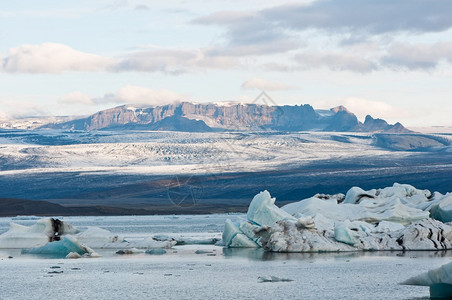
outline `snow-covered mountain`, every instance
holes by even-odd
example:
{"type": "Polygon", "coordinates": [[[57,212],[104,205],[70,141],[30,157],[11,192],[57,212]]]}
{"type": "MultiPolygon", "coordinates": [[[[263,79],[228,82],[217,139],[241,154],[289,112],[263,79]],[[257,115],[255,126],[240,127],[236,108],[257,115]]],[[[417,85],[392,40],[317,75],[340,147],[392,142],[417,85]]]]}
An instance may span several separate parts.
{"type": "Polygon", "coordinates": [[[136,107],[125,105],[97,112],[89,117],[76,119],[65,122],[57,122],[44,125],[43,128],[75,130],[124,129],[138,129],[193,132],[226,131],[270,130],[285,131],[320,131],[353,132],[391,132],[402,133],[410,131],[398,123],[391,125],[383,120],[367,116],[364,123],[360,122],[354,114],[342,106],[336,107],[328,111],[316,111],[311,105],[273,106],[257,104],[231,103],[224,105],[216,103],[199,103],[181,102],[183,103],[149,107],[136,107]]]}

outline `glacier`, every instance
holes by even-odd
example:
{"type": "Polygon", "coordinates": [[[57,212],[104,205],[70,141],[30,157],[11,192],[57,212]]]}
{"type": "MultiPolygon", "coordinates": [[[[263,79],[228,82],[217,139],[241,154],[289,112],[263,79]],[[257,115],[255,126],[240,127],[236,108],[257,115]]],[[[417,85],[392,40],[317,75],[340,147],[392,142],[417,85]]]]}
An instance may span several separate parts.
{"type": "Polygon", "coordinates": [[[249,206],[246,220],[234,223],[230,220],[226,221],[223,236],[224,246],[232,248],[242,248],[261,247],[268,251],[281,252],[322,252],[349,251],[404,250],[441,250],[452,249],[452,224],[447,222],[452,221],[452,193],[444,194],[417,189],[411,185],[394,183],[391,187],[366,191],[358,187],[352,187],[345,195],[341,194],[332,195],[318,194],[310,198],[286,205],[280,208],[275,205],[275,200],[268,191],[261,192],[254,197],[249,206]]]}

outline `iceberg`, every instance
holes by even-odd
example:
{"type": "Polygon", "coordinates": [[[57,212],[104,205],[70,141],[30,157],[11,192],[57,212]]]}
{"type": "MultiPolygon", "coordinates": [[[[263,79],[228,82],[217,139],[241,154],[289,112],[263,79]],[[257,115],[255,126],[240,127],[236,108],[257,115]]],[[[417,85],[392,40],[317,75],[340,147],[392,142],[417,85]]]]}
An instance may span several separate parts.
{"type": "MultiPolygon", "coordinates": [[[[33,226],[24,226],[11,222],[10,227],[8,231],[0,235],[0,248],[11,249],[15,248],[20,249],[36,249],[32,251],[42,251],[37,249],[46,246],[52,242],[63,240],[65,237],[72,241],[97,249],[113,249],[142,248],[146,249],[153,248],[171,248],[178,242],[174,239],[162,240],[150,237],[134,241],[126,241],[123,236],[113,234],[109,231],[98,227],[88,227],[85,231],[81,232],[70,224],[57,219],[47,218],[38,220],[33,226]]],[[[212,243],[217,241],[207,241],[199,241],[201,242],[212,243]]],[[[53,243],[50,247],[56,247],[53,243]]],[[[47,247],[41,250],[46,251],[47,247]]],[[[76,253],[78,251],[69,251],[76,253]]]]}
{"type": "Polygon", "coordinates": [[[429,286],[430,290],[430,299],[452,299],[452,262],[435,269],[431,270],[425,273],[412,277],[405,281],[400,284],[406,285],[425,286],[429,286]]]}
{"type": "Polygon", "coordinates": [[[45,218],[38,220],[33,226],[25,226],[11,222],[9,230],[1,235],[0,236],[0,248],[19,248],[17,249],[26,248],[30,248],[43,246],[49,242],[58,240],[63,236],[77,234],[79,231],[70,224],[61,221],[57,219],[49,218],[45,218]]]}
{"type": "Polygon", "coordinates": [[[255,196],[251,202],[247,214],[247,219],[253,223],[260,225],[265,225],[270,226],[278,221],[283,220],[296,220],[293,216],[283,210],[279,209],[274,203],[276,198],[271,198],[269,191],[263,191],[255,196]]]}
{"type": "Polygon", "coordinates": [[[224,244],[228,247],[233,248],[256,248],[260,246],[251,239],[240,230],[237,225],[233,223],[230,219],[227,219],[225,223],[225,228],[223,232],[223,236],[222,236],[224,244]]]}
{"type": "Polygon", "coordinates": [[[167,253],[168,252],[164,249],[160,248],[155,248],[157,249],[149,249],[145,251],[146,254],[153,255],[162,255],[167,253]]]}
{"type": "Polygon", "coordinates": [[[29,249],[23,249],[21,253],[28,254],[41,255],[48,256],[54,258],[64,258],[68,256],[73,257],[76,255],[72,253],[75,253],[81,256],[85,255],[89,255],[95,252],[93,250],[80,244],[78,241],[71,237],[63,237],[61,240],[57,241],[50,242],[42,246],[29,249]]]}
{"type": "Polygon", "coordinates": [[[410,185],[396,183],[391,187],[366,191],[358,187],[352,187],[345,195],[341,194],[332,195],[318,194],[310,198],[278,208],[275,204],[268,191],[261,192],[254,197],[250,204],[247,215],[247,219],[237,223],[227,220],[223,234],[223,242],[226,247],[261,247],[268,251],[281,252],[300,252],[397,250],[439,250],[452,249],[452,225],[444,223],[452,220],[452,194],[431,193],[427,190],[419,190],[410,185]]]}
{"type": "Polygon", "coordinates": [[[118,248],[122,247],[127,244],[123,236],[113,235],[110,231],[97,227],[89,227],[84,231],[79,233],[75,236],[77,240],[84,244],[88,245],[93,248],[118,248]]]}

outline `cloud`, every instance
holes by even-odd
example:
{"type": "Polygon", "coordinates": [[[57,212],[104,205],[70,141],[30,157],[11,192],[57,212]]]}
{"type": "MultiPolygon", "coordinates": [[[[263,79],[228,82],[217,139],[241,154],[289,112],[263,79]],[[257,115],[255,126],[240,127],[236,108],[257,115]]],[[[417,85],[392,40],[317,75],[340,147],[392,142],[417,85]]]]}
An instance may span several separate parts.
{"type": "Polygon", "coordinates": [[[260,11],[259,14],[267,21],[282,27],[294,30],[304,30],[312,28],[321,29],[333,32],[340,30],[346,31],[365,32],[376,34],[398,32],[403,31],[416,33],[423,32],[438,32],[446,30],[452,27],[452,18],[449,17],[452,10],[452,2],[447,0],[432,1],[424,0],[400,0],[396,1],[386,0],[375,1],[345,0],[340,1],[328,0],[318,0],[308,5],[304,4],[283,5],[260,11]]]}
{"type": "Polygon", "coordinates": [[[111,59],[92,54],[82,52],[75,50],[68,46],[62,44],[52,43],[45,43],[37,45],[22,45],[16,48],[9,49],[8,53],[2,60],[2,64],[0,68],[3,72],[12,73],[58,73],[70,71],[99,71],[103,70],[112,63],[111,59]]]}
{"type": "MultiPolygon", "coordinates": [[[[387,36],[403,33],[410,35],[417,35],[424,33],[442,32],[452,28],[452,19],[449,12],[452,11],[452,2],[444,0],[435,1],[421,0],[408,0],[392,1],[388,0],[374,1],[348,0],[339,1],[327,0],[320,0],[307,3],[286,4],[255,11],[219,11],[194,19],[192,23],[208,26],[218,26],[224,29],[224,42],[214,47],[208,54],[213,55],[245,56],[254,55],[266,55],[278,53],[285,53],[304,48],[308,45],[314,45],[313,53],[305,53],[299,57],[305,68],[316,67],[324,65],[334,70],[349,70],[361,73],[368,72],[376,69],[379,61],[377,56],[371,58],[353,53],[327,53],[315,54],[319,51],[309,37],[331,44],[338,38],[335,46],[341,48],[365,43],[372,36],[379,36],[382,44],[387,44],[387,36]]],[[[324,46],[323,51],[328,50],[324,46]]],[[[377,52],[380,57],[381,52],[377,52]]]]}
{"type": "Polygon", "coordinates": [[[292,35],[272,22],[264,18],[259,12],[227,11],[220,11],[212,14],[194,19],[192,23],[203,25],[216,25],[225,27],[226,31],[224,35],[226,42],[223,44],[215,46],[209,53],[211,55],[228,55],[235,56],[262,55],[285,52],[300,48],[304,45],[292,35]]]}
{"type": "Polygon", "coordinates": [[[70,104],[68,105],[74,104],[78,104],[91,105],[95,104],[92,98],[89,96],[83,93],[79,92],[72,92],[65,95],[64,95],[59,98],[59,102],[63,104],[70,104]]]}
{"type": "Polygon", "coordinates": [[[347,52],[340,52],[330,53],[318,51],[319,52],[307,52],[299,54],[295,56],[295,60],[301,68],[306,69],[326,67],[332,70],[338,71],[342,71],[346,70],[361,73],[365,73],[370,72],[377,69],[377,63],[371,59],[355,54],[350,54],[347,52]]]}
{"type": "Polygon", "coordinates": [[[155,90],[144,87],[131,85],[127,85],[113,93],[108,93],[100,97],[92,97],[80,92],[73,92],[60,97],[59,102],[62,104],[76,105],[74,104],[88,105],[111,104],[129,104],[154,105],[172,103],[179,101],[184,96],[180,94],[169,90],[161,89],[155,90]]]}
{"type": "Polygon", "coordinates": [[[165,48],[149,46],[133,52],[125,54],[119,58],[119,62],[111,67],[110,69],[117,72],[128,71],[153,72],[161,72],[171,74],[179,74],[187,72],[208,69],[226,69],[234,67],[239,64],[238,60],[234,58],[220,55],[216,56],[208,55],[206,51],[187,49],[189,50],[165,48]]]}
{"type": "Polygon", "coordinates": [[[144,4],[139,4],[137,5],[136,5],[134,9],[138,11],[145,11],[150,9],[149,6],[148,6],[144,4]]]}
{"type": "Polygon", "coordinates": [[[389,66],[402,68],[411,70],[426,69],[433,69],[442,61],[452,62],[452,42],[440,42],[433,44],[410,44],[394,43],[389,49],[387,54],[382,59],[382,63],[389,66]]]}
{"type": "Polygon", "coordinates": [[[271,91],[286,90],[295,89],[295,87],[287,85],[283,83],[270,81],[264,79],[258,78],[253,78],[246,81],[241,85],[242,89],[248,90],[249,89],[256,89],[264,91],[271,91]]]}
{"type": "Polygon", "coordinates": [[[374,101],[361,98],[351,97],[344,100],[343,105],[352,112],[357,115],[360,120],[364,120],[365,116],[369,114],[374,117],[388,119],[386,118],[402,117],[403,113],[401,109],[399,109],[385,102],[381,101],[374,101]]]}
{"type": "Polygon", "coordinates": [[[0,111],[0,122],[8,120],[12,119],[11,118],[11,116],[7,113],[1,110],[0,111]]]}
{"type": "Polygon", "coordinates": [[[23,100],[7,99],[0,99],[0,106],[2,109],[0,112],[0,122],[2,118],[11,119],[27,117],[46,116],[50,115],[48,108],[38,104],[23,100]]]}

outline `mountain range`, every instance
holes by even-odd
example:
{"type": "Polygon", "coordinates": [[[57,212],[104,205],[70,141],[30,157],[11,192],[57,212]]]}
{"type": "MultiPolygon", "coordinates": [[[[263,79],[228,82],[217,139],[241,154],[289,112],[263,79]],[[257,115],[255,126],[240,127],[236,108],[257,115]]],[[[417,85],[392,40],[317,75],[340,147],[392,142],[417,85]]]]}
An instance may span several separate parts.
{"type": "Polygon", "coordinates": [[[150,107],[137,107],[129,105],[124,105],[98,112],[90,116],[63,122],[46,124],[40,128],[46,128],[72,130],[110,130],[117,129],[196,132],[223,131],[270,130],[283,131],[326,131],[349,132],[389,132],[398,133],[411,132],[399,123],[392,125],[381,119],[375,119],[368,115],[363,123],[359,121],[355,115],[344,107],[340,106],[327,110],[315,110],[310,104],[275,106],[256,104],[232,103],[200,103],[183,102],[150,107]]]}

